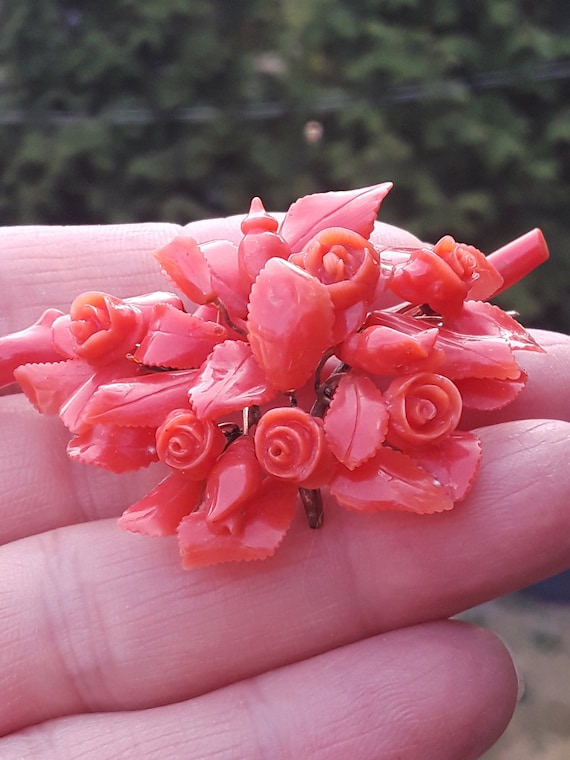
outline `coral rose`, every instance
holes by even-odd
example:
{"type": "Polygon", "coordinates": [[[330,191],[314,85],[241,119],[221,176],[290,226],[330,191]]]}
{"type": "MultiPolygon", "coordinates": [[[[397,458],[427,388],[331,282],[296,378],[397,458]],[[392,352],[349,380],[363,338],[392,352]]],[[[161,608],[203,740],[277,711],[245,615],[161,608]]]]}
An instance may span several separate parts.
{"type": "Polygon", "coordinates": [[[173,469],[194,480],[200,480],[206,478],[214,464],[224,449],[226,442],[225,436],[216,424],[208,420],[199,420],[192,410],[176,409],[170,413],[162,425],[156,431],[156,448],[159,459],[173,469]]]}
{"type": "Polygon", "coordinates": [[[255,434],[255,449],[258,460],[265,471],[269,474],[284,480],[293,482],[305,488],[312,489],[318,488],[328,482],[334,468],[334,459],[326,441],[322,419],[311,416],[299,407],[278,407],[270,410],[263,415],[257,426],[255,434]]]}
{"type": "Polygon", "coordinates": [[[374,247],[360,234],[341,227],[331,227],[321,231],[310,240],[302,252],[291,256],[290,260],[314,276],[326,285],[334,305],[336,309],[346,309],[361,301],[370,302],[373,298],[380,271],[380,258],[374,247]]]}
{"type": "Polygon", "coordinates": [[[424,372],[415,375],[395,378],[389,386],[384,395],[390,415],[387,438],[389,443],[401,449],[437,443],[454,431],[458,424],[462,409],[462,399],[459,391],[453,382],[442,375],[424,372]]]}
{"type": "Polygon", "coordinates": [[[446,235],[435,244],[433,250],[441,258],[452,268],[455,273],[465,284],[468,290],[468,298],[484,300],[495,294],[501,287],[503,283],[503,278],[493,265],[481,251],[473,246],[458,242],[450,235],[446,235]]]}
{"type": "MultiPolygon", "coordinates": [[[[100,292],[86,292],[77,297],[72,303],[66,332],[61,330],[53,332],[57,348],[60,341],[66,341],[64,333],[68,332],[71,347],[76,356],[94,364],[109,363],[134,350],[145,330],[145,318],[139,308],[116,297],[100,292]]],[[[61,320],[68,320],[65,316],[61,320]]]]}

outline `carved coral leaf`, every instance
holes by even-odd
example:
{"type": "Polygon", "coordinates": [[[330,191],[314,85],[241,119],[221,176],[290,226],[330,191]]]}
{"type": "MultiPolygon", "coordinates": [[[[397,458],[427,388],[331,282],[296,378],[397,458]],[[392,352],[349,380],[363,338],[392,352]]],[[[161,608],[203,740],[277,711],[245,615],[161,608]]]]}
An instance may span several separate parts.
{"type": "Polygon", "coordinates": [[[14,378],[18,383],[28,399],[40,413],[48,415],[57,414],[68,398],[93,375],[93,368],[82,360],[77,359],[53,362],[24,364],[14,369],[14,378]]]}
{"type": "Polygon", "coordinates": [[[186,235],[179,235],[165,246],[153,254],[161,266],[164,275],[169,279],[192,301],[197,304],[207,303],[215,299],[216,293],[213,287],[211,272],[207,261],[197,242],[192,238],[186,235]]]}
{"type": "Polygon", "coordinates": [[[156,373],[130,378],[126,378],[100,385],[85,405],[82,420],[88,424],[101,423],[111,423],[116,425],[140,427],[159,426],[167,415],[173,408],[188,407],[188,389],[198,376],[198,370],[182,370],[178,371],[156,373]]]}
{"type": "Polygon", "coordinates": [[[386,437],[388,421],[388,412],[382,393],[368,377],[356,372],[351,372],[341,377],[324,420],[324,430],[329,445],[336,458],[349,469],[353,470],[374,455],[386,437]]]}
{"type": "MultiPolygon", "coordinates": [[[[465,334],[444,326],[439,326],[437,339],[434,345],[434,353],[444,358],[437,366],[438,372],[455,380],[469,377],[505,379],[518,379],[521,372],[508,341],[501,335],[479,335],[465,334]]],[[[376,311],[369,316],[367,324],[386,326],[410,336],[415,336],[424,331],[423,320],[414,318],[408,315],[385,311],[376,311]]]]}
{"type": "Polygon", "coordinates": [[[372,232],[379,208],[383,200],[394,185],[390,182],[375,185],[354,190],[323,193],[304,196],[290,206],[281,224],[280,233],[288,243],[292,252],[300,252],[315,234],[329,227],[343,227],[358,233],[367,239],[372,232]]]}
{"type": "Polygon", "coordinates": [[[101,385],[114,382],[119,378],[124,379],[135,376],[140,372],[138,367],[134,362],[122,359],[112,364],[105,365],[94,370],[90,376],[68,397],[59,410],[59,416],[65,426],[73,433],[78,433],[85,429],[88,425],[85,420],[86,406],[93,395],[101,385]]]}
{"type": "Polygon", "coordinates": [[[406,511],[421,514],[429,514],[448,510],[453,507],[453,501],[440,482],[406,454],[383,446],[372,458],[353,471],[340,465],[330,484],[331,492],[342,506],[356,511],[373,512],[388,510],[406,511]]]}
{"type": "Polygon", "coordinates": [[[155,446],[155,428],[134,428],[100,424],[85,429],[80,433],[72,438],[68,445],[67,451],[70,459],[85,464],[97,465],[116,473],[120,473],[137,470],[150,464],[158,459],[155,446]]]}
{"type": "Polygon", "coordinates": [[[213,240],[200,245],[202,252],[207,262],[211,275],[213,287],[232,320],[237,324],[246,317],[250,282],[244,280],[239,268],[238,249],[237,245],[228,240],[213,240]]]}
{"type": "Polygon", "coordinates": [[[236,520],[234,514],[229,525],[223,522],[211,522],[205,510],[199,510],[183,518],[178,528],[178,539],[183,567],[187,569],[232,561],[244,561],[264,559],[274,554],[288,530],[295,514],[297,489],[294,485],[272,478],[267,478],[249,501],[242,506],[242,514],[240,520],[236,520]]]}
{"type": "Polygon", "coordinates": [[[260,404],[270,400],[276,393],[275,389],[269,384],[264,373],[257,362],[248,344],[240,341],[228,340],[216,346],[199,371],[196,381],[189,390],[189,397],[198,419],[210,419],[242,409],[248,406],[260,404]]]}
{"type": "Polygon", "coordinates": [[[189,479],[176,472],[172,472],[145,496],[125,510],[118,521],[118,525],[123,529],[146,536],[157,537],[161,536],[174,535],[182,518],[189,514],[198,506],[203,488],[203,482],[189,479]]]}
{"type": "Polygon", "coordinates": [[[249,341],[253,352],[271,384],[279,390],[287,392],[301,388],[314,373],[323,355],[332,344],[333,336],[334,310],[332,301],[325,285],[302,269],[280,258],[272,258],[262,270],[254,283],[250,298],[247,324],[249,341]]]}
{"type": "Polygon", "coordinates": [[[464,408],[482,411],[492,411],[501,409],[511,403],[525,387],[528,377],[526,373],[522,371],[517,379],[500,380],[491,378],[484,379],[471,377],[454,381],[461,394],[464,408]]]}
{"type": "Polygon", "coordinates": [[[437,480],[455,502],[462,500],[473,485],[481,460],[481,441],[473,432],[463,431],[465,432],[455,432],[436,445],[416,449],[413,454],[414,460],[437,480]]]}
{"type": "Polygon", "coordinates": [[[496,305],[482,301],[467,301],[459,312],[445,318],[444,326],[456,332],[476,336],[484,336],[500,338],[504,340],[512,350],[523,350],[544,353],[543,349],[520,323],[496,305]]]}
{"type": "Polygon", "coordinates": [[[207,357],[215,345],[227,339],[227,331],[225,327],[212,321],[208,321],[187,313],[168,304],[159,304],[153,309],[153,314],[145,335],[134,354],[135,360],[147,366],[165,367],[177,369],[198,368],[207,357]]]}

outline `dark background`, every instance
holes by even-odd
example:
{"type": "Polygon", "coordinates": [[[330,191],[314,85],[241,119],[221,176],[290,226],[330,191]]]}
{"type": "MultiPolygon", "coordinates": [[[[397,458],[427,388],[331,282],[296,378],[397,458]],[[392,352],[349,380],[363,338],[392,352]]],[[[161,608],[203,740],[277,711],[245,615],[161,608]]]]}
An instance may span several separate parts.
{"type": "Polygon", "coordinates": [[[447,232],[488,252],[537,225],[543,229],[553,252],[551,262],[503,297],[502,306],[517,309],[526,324],[570,331],[570,3],[566,0],[421,0],[97,0],[0,0],[0,224],[71,224],[169,220],[179,222],[246,211],[252,195],[261,195],[268,209],[284,208],[299,195],[393,180],[396,186],[382,207],[381,217],[432,241],[447,232]]]}

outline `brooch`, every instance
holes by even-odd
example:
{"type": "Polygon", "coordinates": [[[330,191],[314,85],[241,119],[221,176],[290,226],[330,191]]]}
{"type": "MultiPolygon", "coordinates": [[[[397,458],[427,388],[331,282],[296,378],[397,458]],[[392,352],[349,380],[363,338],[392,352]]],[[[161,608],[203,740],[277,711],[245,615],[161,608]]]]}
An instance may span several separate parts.
{"type": "Polygon", "coordinates": [[[72,460],[122,473],[160,461],[166,465],[166,477],[119,518],[120,528],[148,536],[176,536],[185,569],[227,561],[263,559],[274,553],[291,525],[300,500],[312,529],[323,522],[322,489],[331,494],[325,509],[340,507],[359,512],[399,510],[425,515],[449,510],[465,496],[475,480],[482,453],[478,435],[461,427],[463,409],[494,410],[509,404],[524,387],[527,378],[515,359],[516,351],[543,351],[515,318],[487,300],[522,278],[549,255],[542,233],[535,229],[489,256],[447,235],[434,244],[403,248],[377,244],[373,233],[378,208],[392,186],[389,182],[356,190],[309,195],[298,200],[279,218],[268,213],[256,197],[234,240],[216,238],[203,244],[182,233],[153,254],[166,279],[180,294],[161,292],[121,299],[101,291],[79,294],[66,314],[50,308],[33,326],[0,339],[0,386],[15,382],[41,414],[57,414],[71,434],[67,453],[72,460]]]}

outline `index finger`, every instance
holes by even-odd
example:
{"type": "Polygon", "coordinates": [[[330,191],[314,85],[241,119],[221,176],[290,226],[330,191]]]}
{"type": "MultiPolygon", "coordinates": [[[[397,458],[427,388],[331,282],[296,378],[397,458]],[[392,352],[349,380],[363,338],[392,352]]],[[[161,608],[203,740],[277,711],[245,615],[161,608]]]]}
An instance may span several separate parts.
{"type": "Polygon", "coordinates": [[[0,733],[62,714],[94,710],[141,709],[161,703],[181,701],[241,679],[339,647],[377,633],[448,616],[567,568],[570,545],[570,517],[567,507],[570,479],[567,465],[570,448],[568,423],[512,422],[479,431],[484,440],[482,472],[466,500],[452,511],[426,517],[401,513],[355,515],[330,505],[323,531],[311,531],[297,519],[277,554],[262,563],[241,563],[186,572],[179,568],[173,539],[153,540],[124,534],[110,521],[102,520],[33,536],[0,548],[0,641],[0,667],[11,676],[6,685],[6,708],[0,713],[0,733]],[[56,658],[45,657],[46,645],[58,641],[56,658]],[[557,478],[544,477],[545,468],[557,473],[557,478]]]}
{"type": "Polygon", "coordinates": [[[115,225],[58,227],[46,226],[32,226],[5,228],[0,231],[0,335],[24,328],[35,321],[44,310],[51,307],[66,310],[75,296],[86,290],[102,290],[122,298],[154,290],[167,290],[168,286],[150,253],[170,240],[182,230],[178,225],[161,223],[115,225]]]}
{"type": "Polygon", "coordinates": [[[537,341],[545,350],[545,354],[521,351],[516,352],[517,361],[528,376],[527,385],[512,403],[502,409],[482,412],[468,411],[464,414],[463,424],[468,427],[475,427],[513,420],[546,418],[570,421],[570,389],[568,381],[570,374],[570,336],[548,331],[537,330],[531,332],[537,341]]]}
{"type": "MultiPolygon", "coordinates": [[[[183,232],[202,242],[222,237],[238,243],[241,236],[240,224],[243,214],[230,217],[196,221],[182,227],[175,224],[159,223],[77,226],[22,226],[1,229],[0,234],[0,294],[3,302],[0,317],[0,335],[20,329],[34,322],[44,310],[51,307],[66,310],[76,295],[87,290],[101,290],[123,298],[155,290],[170,290],[169,283],[161,276],[159,266],[150,254],[183,232]]],[[[381,245],[417,245],[420,241],[410,233],[387,224],[377,223],[371,239],[381,245]]]]}

